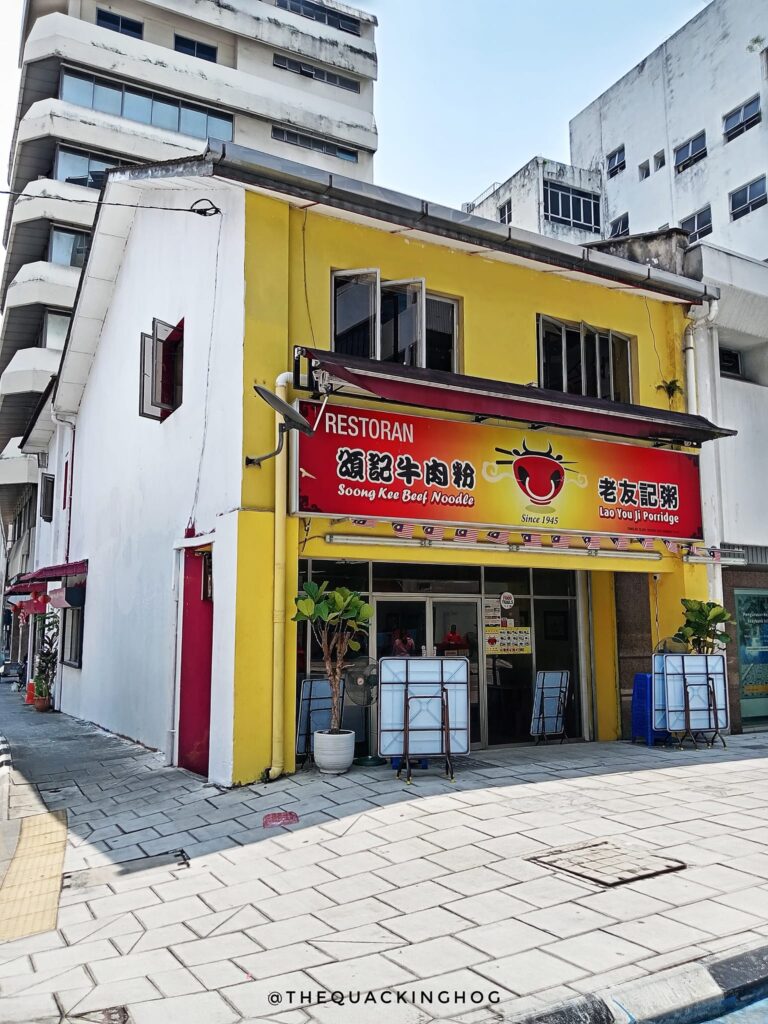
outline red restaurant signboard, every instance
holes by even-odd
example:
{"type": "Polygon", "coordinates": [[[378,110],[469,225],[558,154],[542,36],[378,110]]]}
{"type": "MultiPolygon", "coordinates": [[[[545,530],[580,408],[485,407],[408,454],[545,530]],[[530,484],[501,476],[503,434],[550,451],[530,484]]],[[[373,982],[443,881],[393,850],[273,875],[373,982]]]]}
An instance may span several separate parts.
{"type": "MultiPolygon", "coordinates": [[[[298,469],[292,512],[301,516],[348,517],[540,531],[655,537],[688,540],[703,539],[698,457],[693,454],[511,426],[485,425],[337,405],[327,405],[314,435],[298,437],[298,469]]],[[[300,410],[313,426],[319,420],[320,404],[302,401],[300,410]]]]}

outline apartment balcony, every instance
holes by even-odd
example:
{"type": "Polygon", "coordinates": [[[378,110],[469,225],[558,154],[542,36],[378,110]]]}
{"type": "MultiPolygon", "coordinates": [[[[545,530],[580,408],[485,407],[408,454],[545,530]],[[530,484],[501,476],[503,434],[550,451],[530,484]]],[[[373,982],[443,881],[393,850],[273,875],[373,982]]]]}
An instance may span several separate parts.
{"type": "Polygon", "coordinates": [[[46,253],[52,223],[90,232],[95,216],[98,194],[95,189],[47,178],[30,182],[12,207],[5,262],[0,283],[0,308],[4,303],[6,294],[11,282],[15,279],[24,264],[40,261],[41,255],[46,253]]]}
{"type": "Polygon", "coordinates": [[[36,347],[19,350],[14,354],[5,370],[0,376],[0,412],[2,408],[2,401],[7,395],[30,395],[39,396],[46,389],[52,377],[57,373],[61,357],[61,350],[36,347]]]}
{"type": "MultiPolygon", "coordinates": [[[[81,269],[44,261],[24,263],[8,287],[5,306],[8,314],[13,310],[19,310],[35,305],[68,309],[73,307],[81,269]]],[[[0,363],[4,354],[4,346],[0,344],[0,363]]],[[[35,344],[36,340],[30,340],[28,344],[35,344]]]]}
{"type": "MultiPolygon", "coordinates": [[[[270,55],[262,50],[248,63],[248,70],[205,61],[145,40],[137,40],[58,13],[39,18],[32,28],[24,48],[20,103],[21,112],[37,101],[57,95],[61,63],[161,91],[208,106],[313,132],[371,152],[377,149],[377,134],[370,96],[334,89],[340,96],[328,96],[329,89],[317,88],[301,76],[273,70],[270,55]]],[[[326,27],[314,24],[307,38],[319,52],[305,55],[366,78],[376,77],[375,50],[369,41],[355,39],[355,44],[339,42],[338,33],[331,30],[326,41],[321,38],[326,27]]],[[[253,37],[254,31],[265,30],[267,45],[293,51],[304,34],[302,24],[292,28],[290,23],[306,20],[274,8],[274,18],[248,17],[249,31],[243,18],[243,35],[253,37]]],[[[247,49],[250,39],[242,38],[240,49],[247,49]]]]}
{"type": "MultiPolygon", "coordinates": [[[[8,441],[0,455],[0,517],[6,529],[13,517],[17,505],[26,487],[37,483],[38,475],[38,467],[36,457],[22,453],[19,448],[20,437],[14,437],[8,441]]],[[[20,557],[24,546],[19,544],[18,553],[20,557]]],[[[9,576],[16,574],[10,572],[11,565],[9,560],[9,576]]],[[[25,553],[29,553],[28,548],[25,553]]]]}

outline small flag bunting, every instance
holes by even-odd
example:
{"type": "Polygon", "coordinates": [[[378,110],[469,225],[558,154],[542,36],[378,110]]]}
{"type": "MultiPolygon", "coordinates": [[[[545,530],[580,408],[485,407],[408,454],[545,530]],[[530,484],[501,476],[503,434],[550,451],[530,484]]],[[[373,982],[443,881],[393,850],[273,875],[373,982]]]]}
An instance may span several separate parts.
{"type": "Polygon", "coordinates": [[[492,543],[499,544],[507,544],[509,540],[509,530],[495,530],[487,532],[487,540],[492,543]]]}
{"type": "Polygon", "coordinates": [[[638,540],[644,550],[654,550],[655,542],[654,538],[642,538],[641,536],[638,540]]]}
{"type": "Polygon", "coordinates": [[[720,549],[716,547],[709,548],[709,554],[715,563],[721,562],[721,553],[720,549]]]}
{"type": "Polygon", "coordinates": [[[352,519],[350,523],[354,526],[362,528],[371,528],[376,525],[376,521],[372,519],[352,519]]]}
{"type": "Polygon", "coordinates": [[[401,537],[406,538],[412,538],[414,531],[414,524],[394,523],[392,525],[395,533],[401,537]]]}
{"type": "Polygon", "coordinates": [[[600,538],[589,535],[583,536],[583,540],[587,550],[598,550],[600,547],[600,538]]]}
{"type": "Polygon", "coordinates": [[[615,549],[619,551],[624,551],[628,550],[630,541],[628,537],[611,537],[611,541],[615,549]]]}
{"type": "Polygon", "coordinates": [[[522,539],[525,546],[541,547],[541,534],[523,533],[522,539]]]}
{"type": "Polygon", "coordinates": [[[467,529],[466,528],[455,529],[454,540],[459,541],[473,542],[477,541],[478,535],[478,530],[474,528],[467,529]]]}
{"type": "Polygon", "coordinates": [[[443,539],[445,532],[445,528],[441,526],[426,526],[422,528],[426,539],[438,541],[443,539]]]}
{"type": "Polygon", "coordinates": [[[680,547],[679,542],[672,540],[664,540],[664,543],[669,553],[674,555],[679,553],[680,547]]]}
{"type": "Polygon", "coordinates": [[[571,538],[567,535],[552,535],[552,547],[559,549],[568,549],[570,546],[570,542],[571,538]]]}

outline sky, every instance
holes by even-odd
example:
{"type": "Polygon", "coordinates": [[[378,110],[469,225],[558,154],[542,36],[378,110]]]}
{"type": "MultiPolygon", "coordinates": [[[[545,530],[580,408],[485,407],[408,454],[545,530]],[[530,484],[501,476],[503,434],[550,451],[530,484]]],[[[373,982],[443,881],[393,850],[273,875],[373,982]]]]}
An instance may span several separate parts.
{"type": "MultiPolygon", "coordinates": [[[[377,40],[380,74],[376,89],[376,113],[380,143],[375,165],[376,183],[454,207],[474,198],[494,181],[503,181],[536,154],[568,161],[568,120],[705,6],[702,0],[456,0],[359,0],[359,6],[374,13],[379,21],[377,40]]],[[[0,159],[5,167],[10,149],[18,83],[18,51],[22,0],[0,0],[0,159]]]]}

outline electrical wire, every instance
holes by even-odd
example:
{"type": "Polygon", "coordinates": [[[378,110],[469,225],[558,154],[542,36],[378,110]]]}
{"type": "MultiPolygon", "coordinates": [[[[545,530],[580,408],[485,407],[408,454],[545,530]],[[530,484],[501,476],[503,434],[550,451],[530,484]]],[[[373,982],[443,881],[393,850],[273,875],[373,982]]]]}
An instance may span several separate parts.
{"type": "Polygon", "coordinates": [[[305,206],[304,211],[302,227],[302,249],[303,271],[303,282],[305,302],[312,340],[313,347],[316,347],[315,335],[310,306],[308,292],[307,270],[306,247],[306,235],[308,208],[305,206]]]}
{"type": "MultiPolygon", "coordinates": [[[[98,198],[94,200],[86,199],[65,198],[53,195],[29,195],[22,192],[11,190],[0,190],[0,195],[16,197],[21,201],[30,201],[42,198],[55,199],[70,204],[85,204],[95,208],[102,207],[116,207],[146,210],[157,210],[165,212],[193,213],[202,216],[220,215],[222,211],[208,199],[197,199],[190,208],[178,207],[164,207],[158,206],[104,201],[98,198]],[[208,202],[210,206],[203,208],[196,208],[200,202],[208,202]]],[[[188,191],[185,189],[171,189],[177,192],[188,191]]]]}

